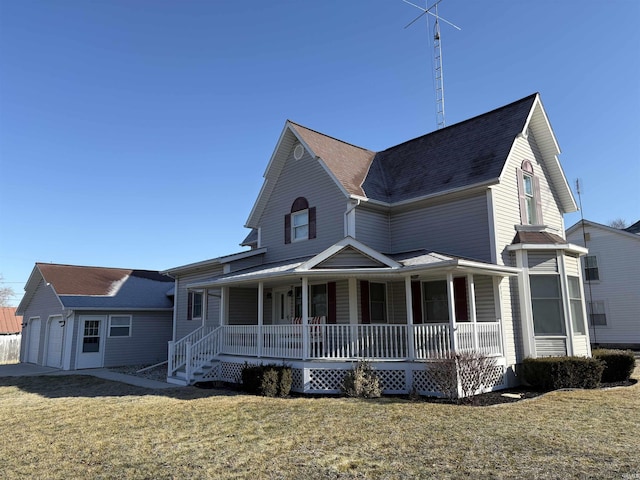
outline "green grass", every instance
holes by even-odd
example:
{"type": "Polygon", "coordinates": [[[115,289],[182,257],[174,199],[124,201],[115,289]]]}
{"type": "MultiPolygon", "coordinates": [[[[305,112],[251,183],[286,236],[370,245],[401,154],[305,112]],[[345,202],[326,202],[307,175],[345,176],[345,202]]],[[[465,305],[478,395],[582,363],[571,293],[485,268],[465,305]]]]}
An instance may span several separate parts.
{"type": "Polygon", "coordinates": [[[534,400],[488,407],[474,407],[415,402],[392,398],[367,401],[341,398],[307,398],[271,399],[217,391],[187,388],[165,391],[152,391],[83,376],[53,376],[47,377],[0,378],[0,433],[4,439],[0,461],[0,478],[31,478],[56,479],[87,478],[178,479],[205,478],[440,478],[622,478],[640,474],[640,434],[640,385],[610,390],[582,390],[554,392],[534,400]]]}

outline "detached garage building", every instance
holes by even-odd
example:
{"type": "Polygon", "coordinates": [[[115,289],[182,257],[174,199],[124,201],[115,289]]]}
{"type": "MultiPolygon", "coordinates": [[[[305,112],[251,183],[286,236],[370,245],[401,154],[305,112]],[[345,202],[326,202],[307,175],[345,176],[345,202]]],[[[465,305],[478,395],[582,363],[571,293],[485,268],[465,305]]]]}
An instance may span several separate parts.
{"type": "Polygon", "coordinates": [[[173,279],[154,271],[37,263],[25,287],[25,294],[16,312],[23,317],[23,338],[20,358],[22,362],[31,363],[69,370],[157,363],[167,359],[167,342],[172,339],[173,279]]]}

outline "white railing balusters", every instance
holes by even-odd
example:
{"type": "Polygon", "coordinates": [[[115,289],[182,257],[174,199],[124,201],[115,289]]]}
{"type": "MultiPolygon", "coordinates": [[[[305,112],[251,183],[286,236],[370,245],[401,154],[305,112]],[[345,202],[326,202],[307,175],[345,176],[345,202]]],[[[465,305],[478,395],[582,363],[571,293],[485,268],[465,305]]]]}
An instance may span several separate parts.
{"type": "Polygon", "coordinates": [[[186,347],[187,342],[195,343],[212,331],[216,327],[201,326],[189,334],[177,341],[173,342],[169,342],[168,349],[168,376],[173,376],[175,373],[186,365],[187,356],[186,347]]]}

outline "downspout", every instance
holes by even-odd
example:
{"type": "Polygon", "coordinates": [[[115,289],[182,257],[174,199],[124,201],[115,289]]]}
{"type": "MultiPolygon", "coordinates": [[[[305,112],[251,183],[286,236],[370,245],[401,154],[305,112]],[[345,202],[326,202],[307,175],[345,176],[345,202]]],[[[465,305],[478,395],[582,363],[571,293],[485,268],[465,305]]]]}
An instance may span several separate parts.
{"type": "Polygon", "coordinates": [[[351,236],[355,239],[355,232],[354,230],[353,235],[350,235],[349,228],[349,217],[348,219],[349,214],[357,208],[361,204],[361,200],[359,199],[355,199],[355,203],[352,203],[350,207],[348,207],[348,208],[344,215],[345,217],[345,222],[344,227],[345,237],[347,236],[351,236]]]}

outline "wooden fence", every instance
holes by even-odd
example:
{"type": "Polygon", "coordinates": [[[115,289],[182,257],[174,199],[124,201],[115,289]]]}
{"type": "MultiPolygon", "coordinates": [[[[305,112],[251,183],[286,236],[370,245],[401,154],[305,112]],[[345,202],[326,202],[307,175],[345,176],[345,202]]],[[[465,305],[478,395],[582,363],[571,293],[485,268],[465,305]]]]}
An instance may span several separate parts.
{"type": "Polygon", "coordinates": [[[0,335],[0,365],[6,364],[19,363],[20,348],[21,342],[21,334],[14,334],[10,335],[0,335]]]}

